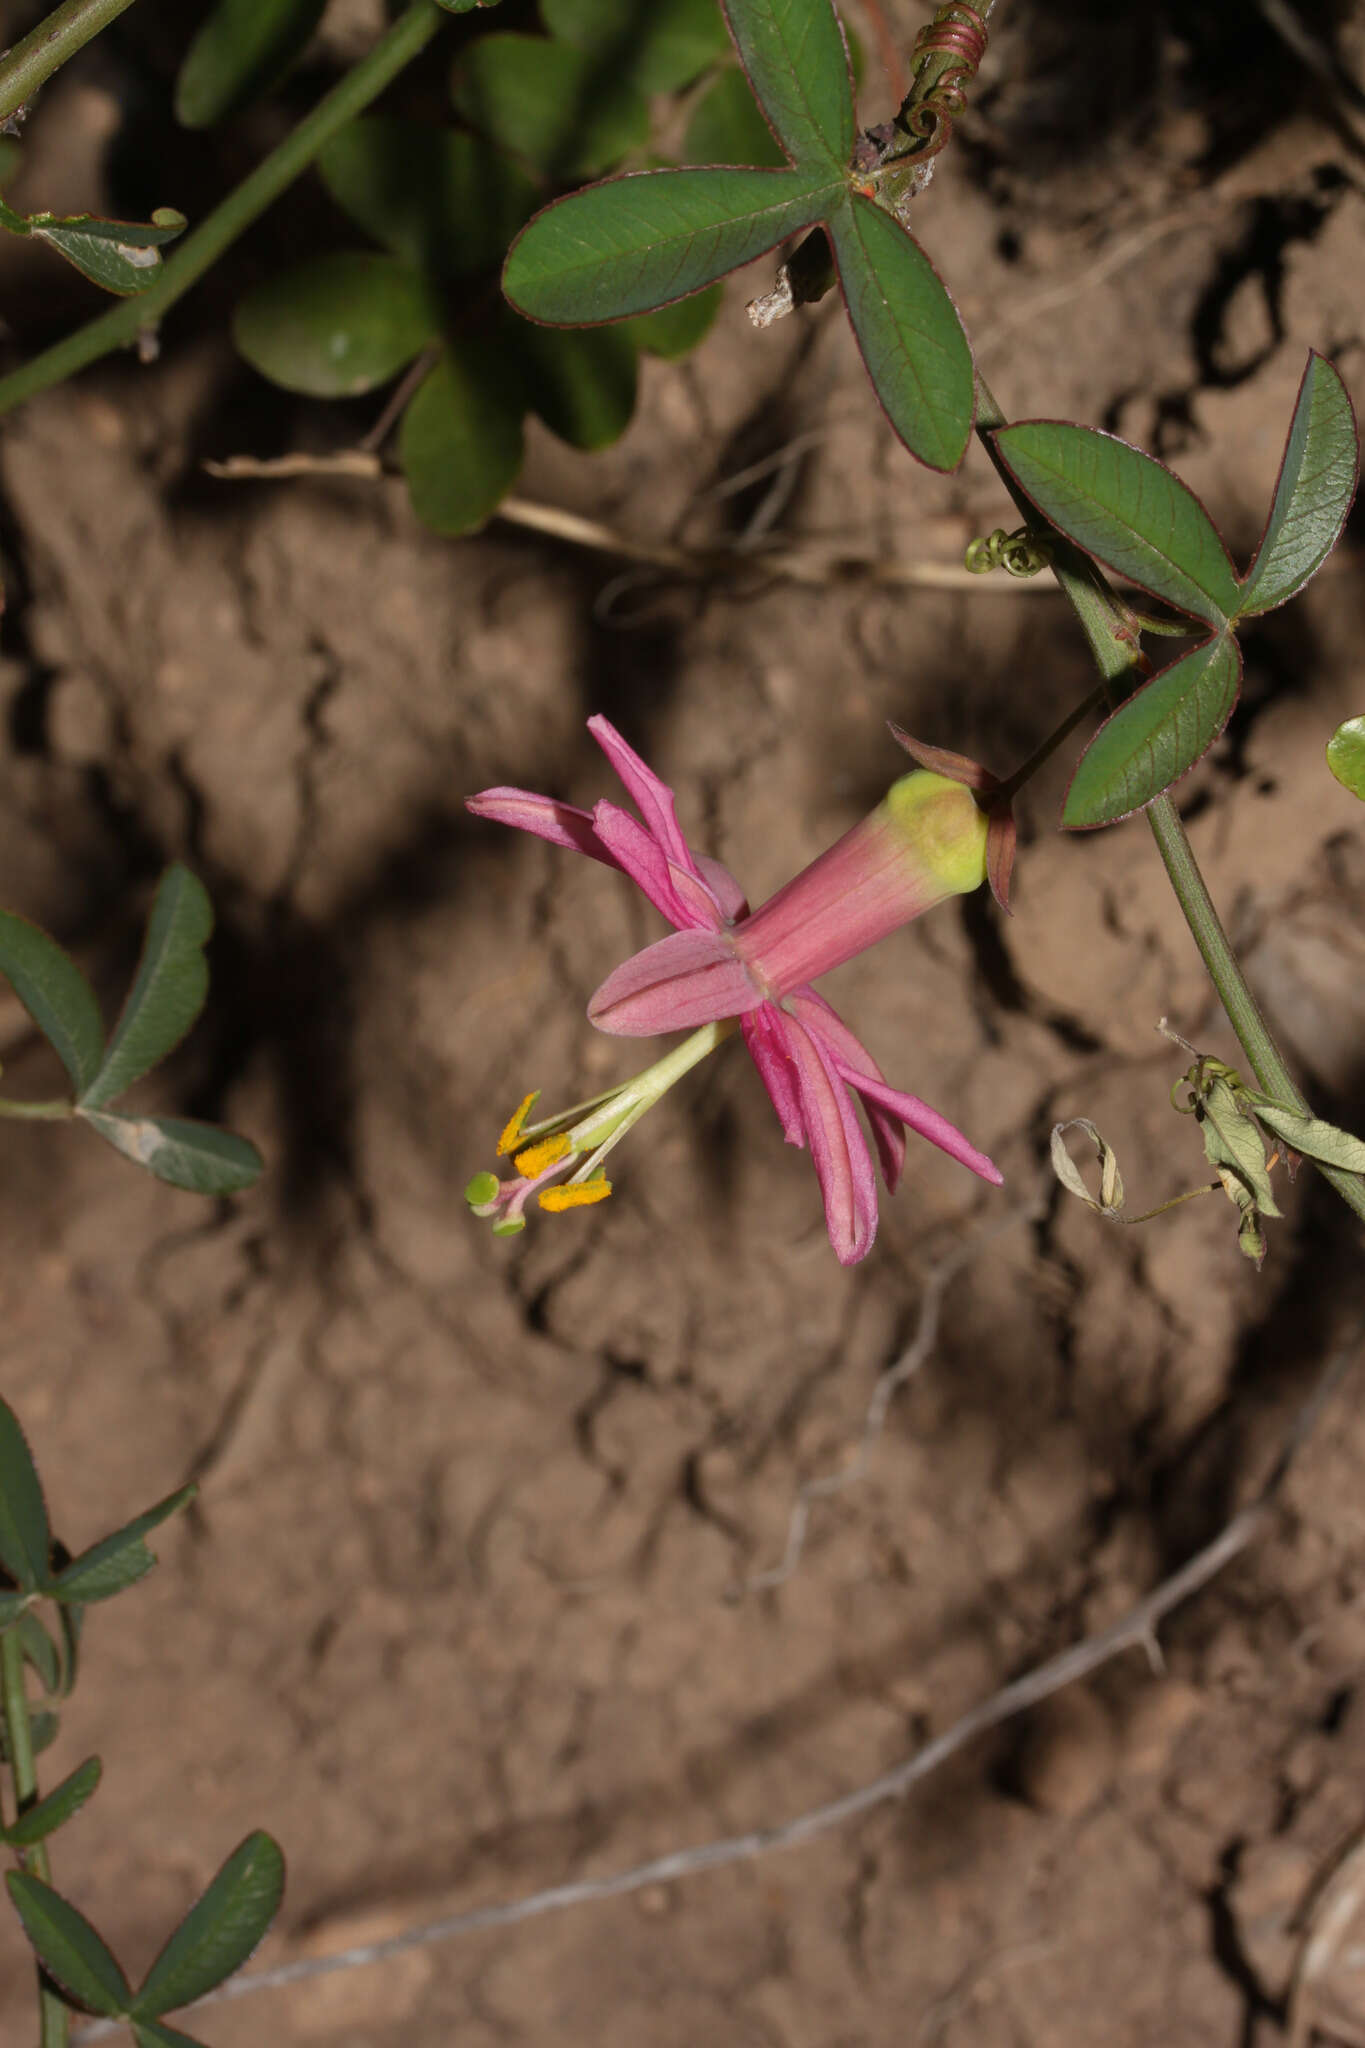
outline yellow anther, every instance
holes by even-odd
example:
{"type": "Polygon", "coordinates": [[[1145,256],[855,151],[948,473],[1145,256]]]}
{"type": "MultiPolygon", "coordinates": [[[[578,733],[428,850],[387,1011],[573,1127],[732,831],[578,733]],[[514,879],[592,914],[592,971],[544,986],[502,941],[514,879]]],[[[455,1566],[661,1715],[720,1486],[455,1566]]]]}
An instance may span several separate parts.
{"type": "Polygon", "coordinates": [[[547,1167],[569,1155],[573,1149],[569,1137],[562,1132],[547,1137],[517,1153],[514,1162],[518,1172],[527,1180],[533,1179],[547,1167]]]}
{"type": "Polygon", "coordinates": [[[527,1095],[506,1125],[498,1141],[495,1155],[501,1158],[514,1152],[521,1141],[521,1134],[528,1113],[537,1100],[540,1091],[536,1090],[527,1095]]]}
{"type": "Polygon", "coordinates": [[[538,1197],[540,1205],[545,1210],[556,1212],[579,1206],[589,1205],[605,1199],[612,1192],[612,1184],[604,1179],[593,1179],[584,1183],[546,1188],[538,1197]]]}

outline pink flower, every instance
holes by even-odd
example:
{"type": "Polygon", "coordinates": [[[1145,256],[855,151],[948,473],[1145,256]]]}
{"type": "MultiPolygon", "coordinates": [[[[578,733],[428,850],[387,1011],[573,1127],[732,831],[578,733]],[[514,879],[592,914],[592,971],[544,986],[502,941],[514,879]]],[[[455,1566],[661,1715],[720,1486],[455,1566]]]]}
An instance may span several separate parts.
{"type": "MultiPolygon", "coordinates": [[[[830,1240],[841,1263],[853,1264],[869,1252],[877,1229],[877,1197],[871,1155],[854,1107],[855,1095],[865,1110],[888,1191],[894,1191],[903,1165],[906,1128],[916,1131],[983,1178],[999,1185],[999,1170],[944,1117],[917,1097],[890,1087],[869,1052],[809,983],[949,896],[1007,877],[1012,825],[989,809],[993,779],[960,758],[923,750],[896,733],[911,752],[934,763],[900,778],[874,812],[752,914],[737,880],[719,863],[692,851],[677,822],[674,797],[603,716],[587,722],[640,812],[639,818],[604,799],[591,812],[512,788],[490,789],[468,800],[469,810],[615,866],[634,880],[676,931],[627,960],[596,990],[587,1013],[600,1030],[629,1037],[738,1021],[789,1143],[809,1146],[822,1190],[830,1240]]],[[[482,1213],[520,1212],[525,1191],[481,1175],[482,1213]]],[[[518,1156],[542,1178],[548,1173],[543,1144],[518,1156]]],[[[594,1155],[595,1188],[600,1189],[600,1155],[594,1155]]],[[[553,1132],[574,1132],[559,1118],[553,1132]]]]}

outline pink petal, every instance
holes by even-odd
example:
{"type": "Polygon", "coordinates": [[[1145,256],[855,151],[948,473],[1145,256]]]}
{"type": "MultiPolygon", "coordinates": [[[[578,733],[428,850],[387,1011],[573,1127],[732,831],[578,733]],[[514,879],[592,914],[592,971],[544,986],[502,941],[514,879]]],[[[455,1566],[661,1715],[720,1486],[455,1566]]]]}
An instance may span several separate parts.
{"type": "MultiPolygon", "coordinates": [[[[848,1081],[856,1086],[856,1076],[884,1082],[884,1075],[868,1050],[820,994],[809,986],[792,992],[786,1005],[814,1037],[821,1039],[848,1081]]],[[[890,1193],[894,1193],[901,1177],[906,1149],[904,1127],[900,1119],[873,1101],[864,1100],[864,1108],[875,1142],[885,1185],[890,1193]]]]}
{"type": "Polygon", "coordinates": [[[796,1068],[802,1114],[824,1201],[827,1229],[840,1264],[855,1264],[870,1250],[877,1228],[877,1198],[870,1154],[847,1089],[829,1054],[795,1018],[774,1008],[773,1013],[796,1068]]]}
{"type": "Polygon", "coordinates": [[[868,1106],[875,1102],[903,1121],[907,1126],[992,1184],[1001,1186],[1004,1176],[989,1157],[970,1144],[964,1135],[943,1116],[917,1097],[894,1090],[881,1081],[845,1070],[845,1078],[868,1106]]]}
{"type": "Polygon", "coordinates": [[[766,1003],[743,1018],[741,1026],[745,1041],[782,1126],[786,1141],[797,1146],[805,1145],[805,1129],[800,1110],[794,1066],[786,1051],[781,1033],[772,1020],[774,1005],[766,1003]]]}
{"type": "Polygon", "coordinates": [[[763,999],[735,954],[726,934],[682,929],[653,944],[623,963],[603,982],[588,1004],[589,1019],[597,1028],[614,1035],[649,1036],[742,1015],[758,1007],[763,999]]]}
{"type": "Polygon", "coordinates": [[[599,714],[588,719],[587,726],[608,758],[627,791],[639,809],[650,835],[662,851],[681,866],[692,867],[692,858],[686,840],[676,820],[674,792],[654,774],[605,717],[599,714]]]}
{"type": "Polygon", "coordinates": [[[696,854],[695,858],[697,869],[713,895],[725,921],[732,922],[748,914],[748,902],[740,883],[722,863],[704,854],[696,854]]]}
{"type": "Polygon", "coordinates": [[[523,830],[566,849],[584,853],[608,865],[620,868],[621,863],[596,840],[592,815],[574,806],[515,788],[493,787],[466,799],[466,809],[473,814],[523,830]]]}
{"type": "Polygon", "coordinates": [[[675,929],[693,928],[696,921],[678,896],[669,859],[657,841],[635,817],[609,800],[600,800],[592,813],[593,830],[608,860],[624,870],[675,929]]]}

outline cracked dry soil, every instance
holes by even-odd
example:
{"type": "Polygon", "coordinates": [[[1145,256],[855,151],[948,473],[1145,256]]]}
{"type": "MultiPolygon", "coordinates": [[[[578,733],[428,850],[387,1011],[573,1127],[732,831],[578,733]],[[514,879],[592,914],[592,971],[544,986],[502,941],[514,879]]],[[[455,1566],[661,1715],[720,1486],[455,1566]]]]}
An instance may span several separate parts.
{"type": "MultiPolygon", "coordinates": [[[[1053,831],[1065,766],[1028,793],[1015,918],[947,908],[836,976],[837,998],[896,1080],[944,1105],[1008,1172],[996,1196],[922,1146],[864,1267],[841,1273],[825,1245],[814,1183],[737,1054],[687,1084],[622,1155],[613,1202],[497,1244],[464,1216],[460,1190],[526,1088],[573,1100],[627,1070],[634,1055],[586,1028],[588,992],[655,924],[612,876],[466,820],[463,794],[505,780],[589,801],[606,786],[583,716],[606,710],[678,790],[683,817],[760,899],[857,817],[896,770],[885,718],[1007,768],[1087,682],[1060,602],[1033,589],[909,590],[852,570],[810,587],[744,574],[606,590],[616,565],[504,527],[456,547],[415,530],[397,484],[209,485],[196,460],[250,445],[243,375],[208,331],[172,344],[154,375],[114,363],[7,422],[2,454],[9,601],[0,836],[5,899],[70,942],[112,1006],[160,863],[191,860],[219,910],[210,1013],[155,1097],[250,1132],[271,1162],[257,1193],[215,1209],[146,1182],[77,1132],[8,1130],[0,1195],[4,1376],[73,1546],[195,1473],[200,1503],[159,1537],[160,1571],[88,1626],[85,1676],[47,1761],[49,1780],[98,1749],[105,1785],[56,1847],[56,1875],[137,1972],[233,1843],[262,1824],[285,1844],[291,1881],[270,1957],[319,1951],[788,1816],[878,1774],[1004,1680],[1115,1615],[1214,1532],[1256,1482],[1359,1296],[1359,1251],[1323,1190],[1302,1175],[1258,1278],[1212,1200],[1127,1234],[1053,1195],[1027,1219],[1051,1122],[1084,1113],[1114,1141],[1138,1207],[1200,1176],[1157,1018],[1230,1055],[1141,823],[1075,841],[1053,831]],[[898,1400],[863,1483],[816,1508],[800,1569],[773,1593],[731,1597],[781,1553],[795,1490],[854,1444],[873,1382],[912,1337],[928,1261],[1013,1214],[948,1293],[937,1352],[898,1400]]],[[[1365,1821],[1365,1434],[1357,1378],[1320,1425],[1261,1544],[1172,1620],[1160,1676],[1134,1656],[964,1754],[906,1801],[795,1852],[204,2015],[212,2044],[783,2048],[1265,2048],[1280,2040],[1312,1886],[1365,1821]]],[[[1211,171],[1188,113],[1053,180],[1036,218],[1010,170],[1008,97],[994,104],[999,160],[935,185],[925,244],[947,256],[989,379],[1012,410],[1101,420],[1170,456],[1243,552],[1255,541],[1308,343],[1362,389],[1365,233],[1359,157],[1312,107],[1211,171]]],[[[940,483],[889,450],[837,316],[750,336],[737,283],[715,335],[687,366],[651,368],[631,434],[591,463],[536,442],[522,491],[655,537],[720,538],[754,513],[850,554],[942,563],[1008,511],[981,460],[940,483]],[[813,423],[823,430],[774,498],[706,494],[813,423]]],[[[1205,871],[1322,1111],[1359,1126],[1365,1082],[1365,856],[1358,811],[1322,766],[1325,734],[1361,707],[1359,528],[1308,596],[1249,635],[1243,708],[1181,794],[1205,871]]],[[[15,1927],[0,1923],[0,2026],[27,2039],[29,1984],[15,1927]]],[[[0,1007],[0,1053],[15,1090],[46,1088],[45,1054],[0,1007]]],[[[1365,2007],[1339,1986],[1318,2040],[1360,2041],[1365,2007]]]]}

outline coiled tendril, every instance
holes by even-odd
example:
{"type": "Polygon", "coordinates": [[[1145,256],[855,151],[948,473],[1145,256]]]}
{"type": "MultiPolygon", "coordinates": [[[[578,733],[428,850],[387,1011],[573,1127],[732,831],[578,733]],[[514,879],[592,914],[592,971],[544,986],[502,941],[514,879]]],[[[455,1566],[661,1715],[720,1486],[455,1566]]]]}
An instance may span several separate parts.
{"type": "Polygon", "coordinates": [[[931,54],[946,53],[952,60],[925,96],[917,101],[912,83],[909,105],[901,113],[900,126],[919,146],[896,158],[899,163],[924,163],[941,151],[950,138],[953,121],[966,107],[966,89],[975,75],[985,53],[988,37],[985,19],[978,9],[962,0],[951,0],[951,4],[940,6],[932,20],[920,29],[913,47],[917,75],[931,54]]]}

